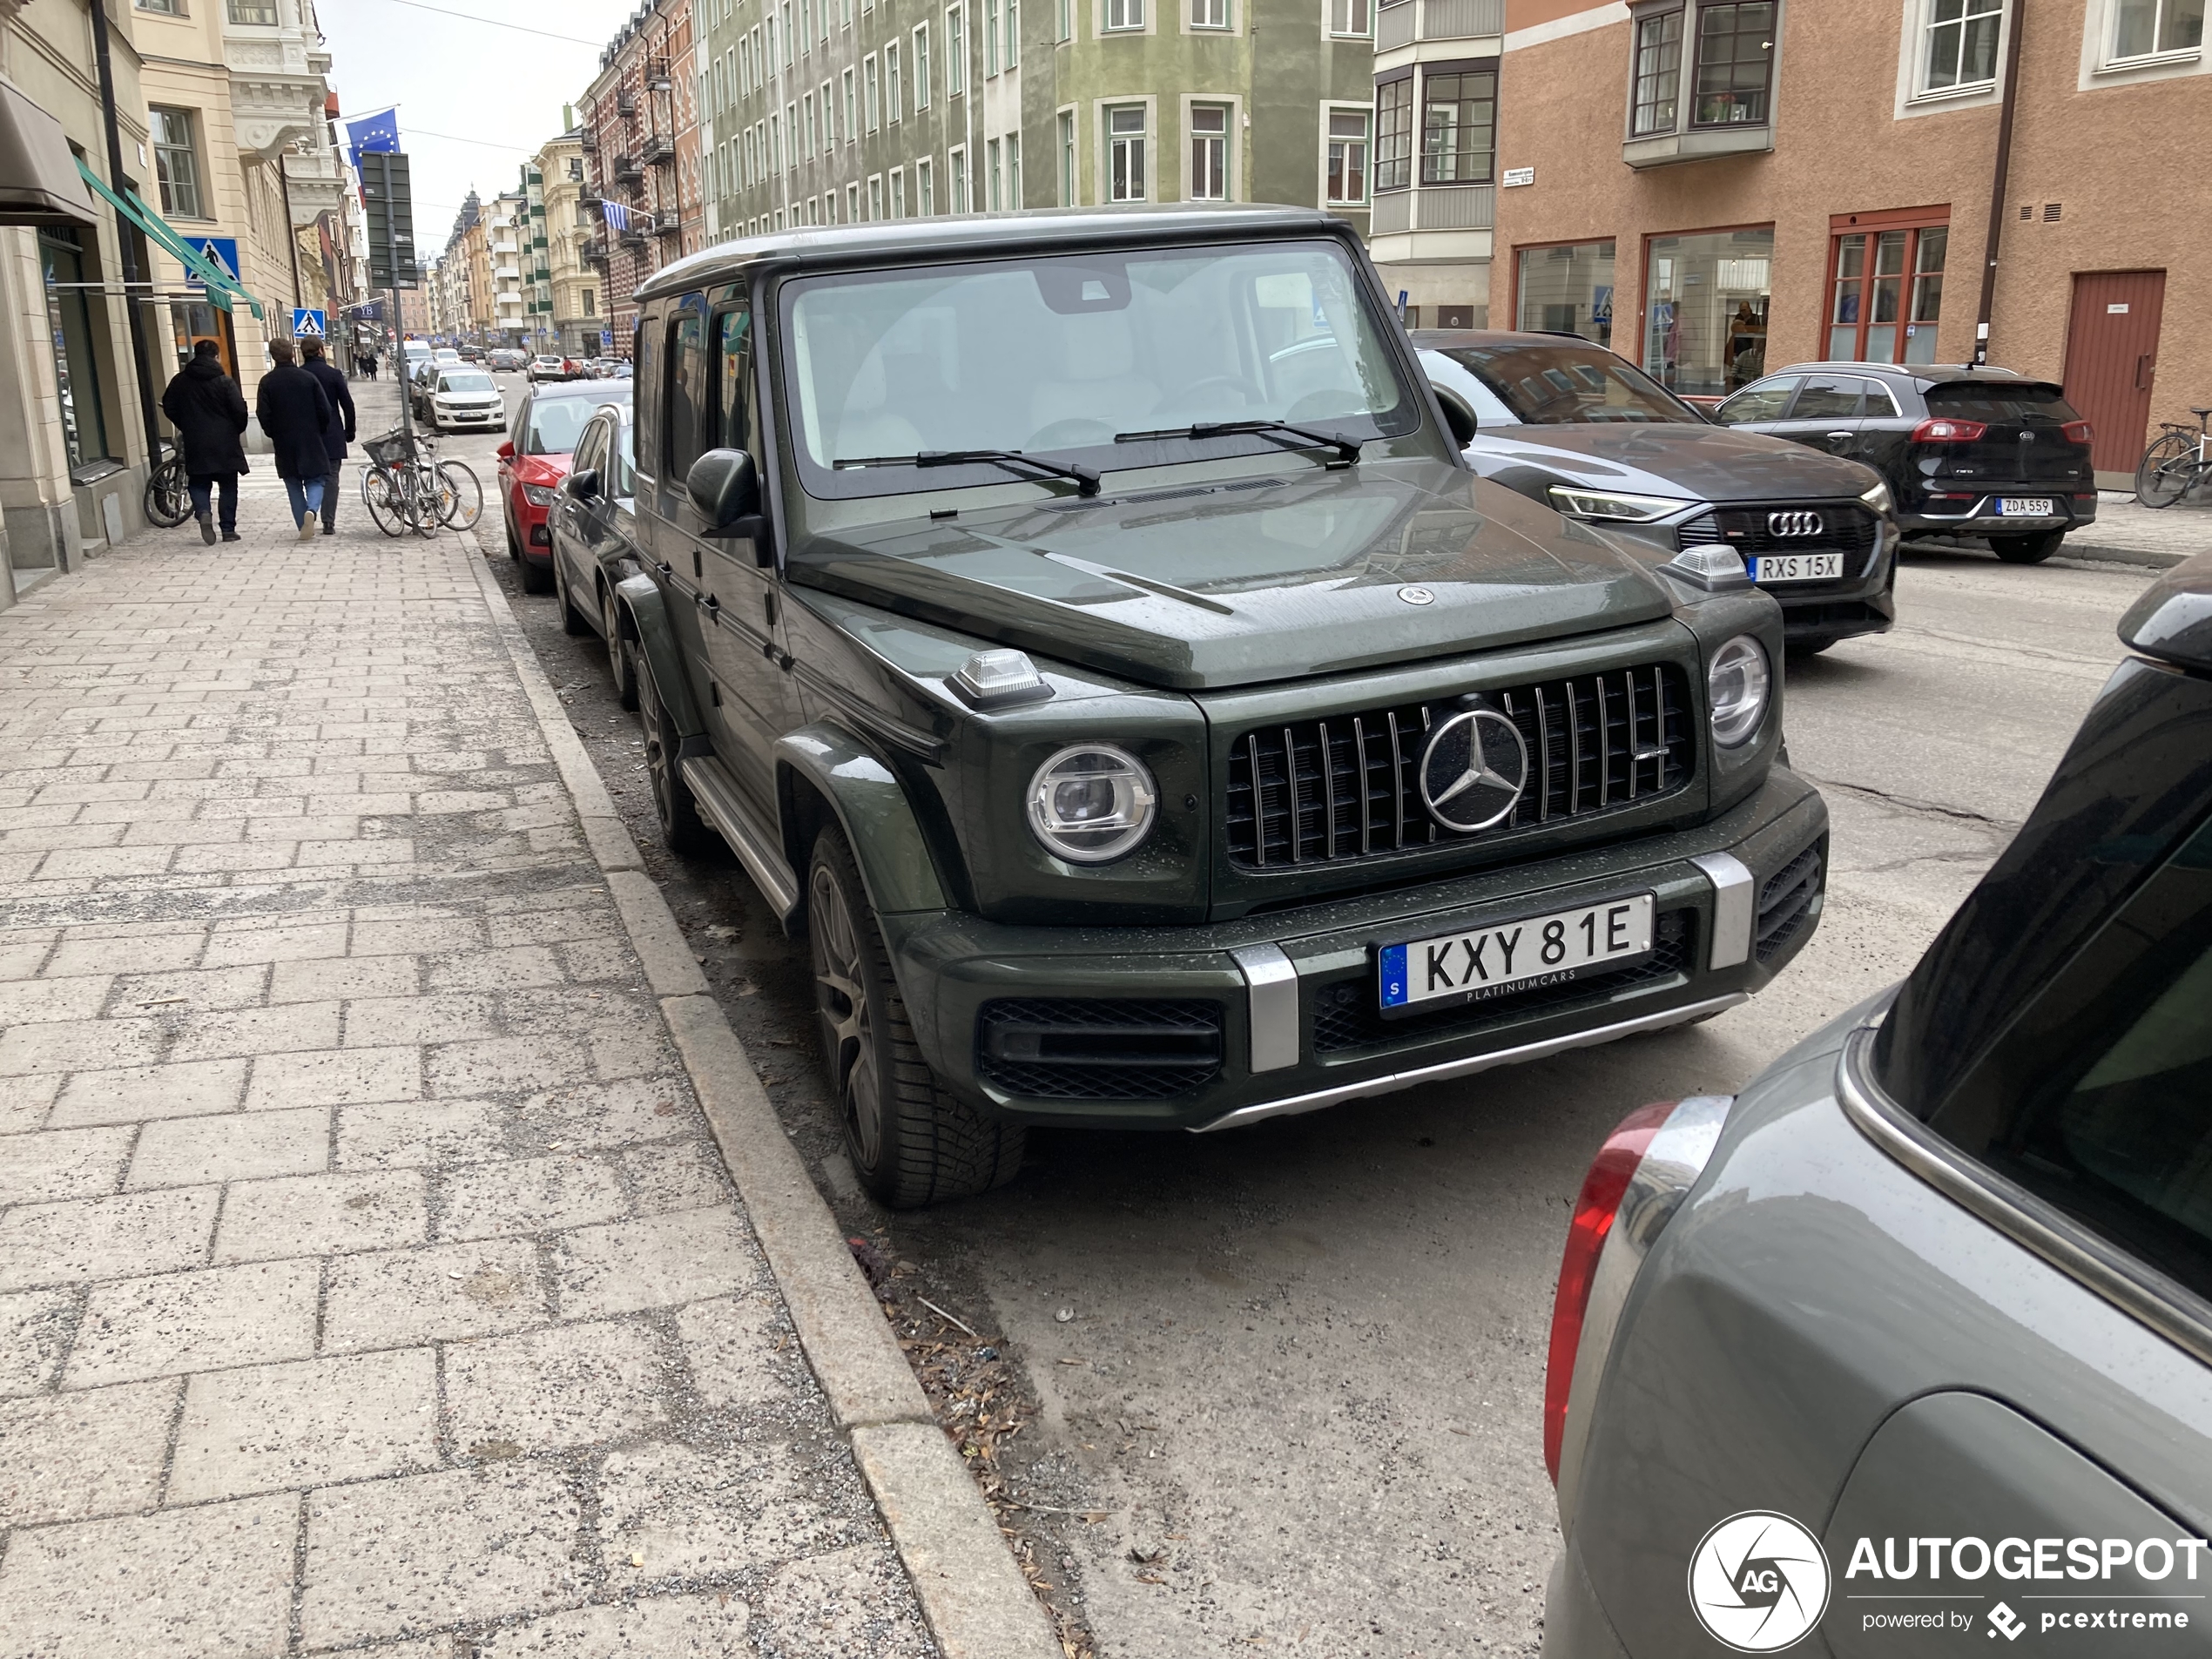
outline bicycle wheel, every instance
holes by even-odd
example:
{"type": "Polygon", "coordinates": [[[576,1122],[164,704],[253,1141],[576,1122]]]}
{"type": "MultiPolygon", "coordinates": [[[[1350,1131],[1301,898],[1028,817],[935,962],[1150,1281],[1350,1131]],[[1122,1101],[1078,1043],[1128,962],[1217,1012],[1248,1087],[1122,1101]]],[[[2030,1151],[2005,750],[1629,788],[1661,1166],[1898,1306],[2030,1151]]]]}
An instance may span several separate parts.
{"type": "Polygon", "coordinates": [[[428,538],[436,536],[440,523],[435,474],[427,467],[416,464],[406,467],[400,472],[401,498],[408,525],[419,536],[428,538]]]}
{"type": "Polygon", "coordinates": [[[2136,472],[2135,492],[2139,502],[2147,508],[2165,508],[2180,500],[2199,476],[2195,438],[2182,431],[2169,430],[2151,443],[2142,456],[2136,472]]]}
{"type": "Polygon", "coordinates": [[[473,529],[481,515],[483,502],[481,484],[472,469],[457,461],[441,461],[435,465],[440,516],[442,523],[462,529],[473,529]]]}
{"type": "Polygon", "coordinates": [[[362,491],[365,505],[380,529],[388,536],[398,537],[406,527],[406,518],[401,502],[388,473],[374,467],[363,469],[362,491]]]}
{"type": "Polygon", "coordinates": [[[165,529],[180,524],[192,514],[187,477],[181,460],[173,458],[160,464],[150,475],[145,491],[145,509],[149,521],[165,529]]]}

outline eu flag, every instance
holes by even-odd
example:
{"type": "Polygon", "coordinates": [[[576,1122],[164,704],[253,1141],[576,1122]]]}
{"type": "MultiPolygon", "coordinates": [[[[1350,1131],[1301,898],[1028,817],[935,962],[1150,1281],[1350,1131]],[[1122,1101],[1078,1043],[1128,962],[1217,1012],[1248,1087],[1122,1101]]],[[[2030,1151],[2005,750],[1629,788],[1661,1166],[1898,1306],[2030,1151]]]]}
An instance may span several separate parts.
{"type": "Polygon", "coordinates": [[[387,110],[345,122],[347,141],[355,156],[369,153],[399,153],[401,149],[396,118],[396,106],[387,110]]]}

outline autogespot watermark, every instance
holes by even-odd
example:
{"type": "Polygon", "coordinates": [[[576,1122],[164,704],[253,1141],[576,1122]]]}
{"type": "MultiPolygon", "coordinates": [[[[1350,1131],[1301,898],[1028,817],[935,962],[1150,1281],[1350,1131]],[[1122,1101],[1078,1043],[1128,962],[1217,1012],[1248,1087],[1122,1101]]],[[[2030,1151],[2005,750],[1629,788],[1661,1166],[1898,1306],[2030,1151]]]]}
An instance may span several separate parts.
{"type": "MultiPolygon", "coordinates": [[[[2063,1538],[1910,1536],[1860,1537],[1854,1540],[1836,1599],[1852,1605],[1839,1613],[1865,1633],[1972,1633],[2011,1644],[2027,1634],[2094,1633],[2094,1650],[2110,1635],[2188,1632],[2203,1625],[2206,1590],[2196,1587],[2209,1543],[2202,1538],[2063,1538]]],[[[1708,1531],[1691,1556],[1688,1588],[1692,1608],[1702,1627],[1723,1646],[1745,1653],[1780,1653],[1809,1635],[1829,1609],[1832,1585],[1830,1559],[1822,1541],[1799,1521],[1775,1511],[1746,1511],[1729,1517],[1708,1531]]]]}

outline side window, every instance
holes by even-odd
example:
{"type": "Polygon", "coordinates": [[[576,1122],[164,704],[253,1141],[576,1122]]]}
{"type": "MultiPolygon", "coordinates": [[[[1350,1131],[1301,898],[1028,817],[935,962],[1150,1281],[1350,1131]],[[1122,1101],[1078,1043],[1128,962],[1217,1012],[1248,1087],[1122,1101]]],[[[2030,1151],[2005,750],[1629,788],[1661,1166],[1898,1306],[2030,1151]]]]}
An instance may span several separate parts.
{"type": "Polygon", "coordinates": [[[629,420],[619,420],[613,429],[611,448],[615,481],[609,492],[618,499],[631,499],[634,495],[635,468],[632,449],[632,426],[629,420]]]}
{"type": "Polygon", "coordinates": [[[637,425],[637,451],[650,460],[657,456],[659,435],[660,354],[655,337],[658,319],[642,317],[636,329],[633,345],[634,381],[633,388],[634,418],[637,425]]]}
{"type": "Polygon", "coordinates": [[[1858,418],[1860,408],[1862,380],[1855,375],[1817,374],[1807,377],[1791,412],[1790,419],[1809,421],[1858,418]]]}
{"type": "Polygon", "coordinates": [[[1893,394],[1883,381],[1870,378],[1865,381],[1865,398],[1863,413],[1865,417],[1871,419],[1899,418],[1900,412],[1893,394]]]}
{"type": "Polygon", "coordinates": [[[749,309],[724,312],[715,318],[718,368],[716,445],[723,448],[752,448],[749,398],[751,341],[749,309]]]}
{"type": "Polygon", "coordinates": [[[527,396],[519,400],[509,433],[509,438],[518,454],[524,452],[524,436],[531,411],[532,400],[527,396]]]}
{"type": "Polygon", "coordinates": [[[1780,419],[1799,382],[1799,376],[1778,375],[1744,388],[1723,402],[1714,413],[1714,421],[1723,425],[1774,421],[1780,419]]]}
{"type": "Polygon", "coordinates": [[[668,482],[680,486],[698,456],[712,446],[713,407],[710,384],[705,301],[699,296],[687,295],[678,303],[668,327],[667,359],[663,371],[666,384],[664,450],[668,482]]]}
{"type": "Polygon", "coordinates": [[[572,471],[578,472],[597,469],[602,469],[602,488],[605,482],[603,467],[603,428],[596,421],[587,427],[577,446],[572,462],[572,471]]]}

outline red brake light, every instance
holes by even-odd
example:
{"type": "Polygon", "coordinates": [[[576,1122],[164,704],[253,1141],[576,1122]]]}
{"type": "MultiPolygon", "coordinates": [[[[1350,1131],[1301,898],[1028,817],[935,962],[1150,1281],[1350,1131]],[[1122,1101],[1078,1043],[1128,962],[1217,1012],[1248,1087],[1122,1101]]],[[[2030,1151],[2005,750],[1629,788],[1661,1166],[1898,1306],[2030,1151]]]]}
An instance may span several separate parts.
{"type": "Polygon", "coordinates": [[[2085,419],[2064,423],[2060,429],[2066,441],[2087,446],[2094,443],[2094,430],[2092,423],[2085,419]]]}
{"type": "Polygon", "coordinates": [[[1915,442],[1957,442],[1979,441],[1983,438],[1987,429],[1985,423],[1944,418],[1932,418],[1920,421],[1912,433],[1910,441],[1915,442]]]}
{"type": "Polygon", "coordinates": [[[1622,1122],[1604,1142],[1588,1171],[1575,1204],[1558,1279],[1548,1348],[1544,1411],[1544,1453],[1548,1473],[1556,1485],[1568,1403],[1585,1315],[1599,1259],[1618,1209],[1653,1139],[1679,1103],[1670,1101],[1644,1106],[1622,1122]]]}

